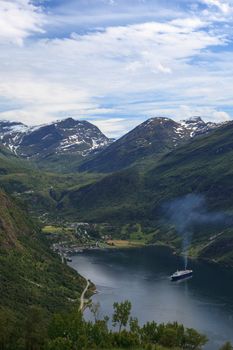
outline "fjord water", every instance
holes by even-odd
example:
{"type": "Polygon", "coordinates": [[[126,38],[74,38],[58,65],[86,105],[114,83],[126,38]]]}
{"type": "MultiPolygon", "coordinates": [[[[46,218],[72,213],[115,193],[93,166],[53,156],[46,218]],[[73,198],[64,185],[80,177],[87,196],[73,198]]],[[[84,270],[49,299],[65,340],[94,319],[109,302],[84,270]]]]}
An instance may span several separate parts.
{"type": "MultiPolygon", "coordinates": [[[[92,300],[101,304],[100,316],[112,314],[112,304],[116,301],[130,300],[132,304],[132,314],[139,319],[141,324],[151,320],[160,322],[178,321],[188,327],[192,327],[206,334],[210,340],[205,349],[212,350],[218,349],[226,340],[233,341],[233,270],[204,262],[190,261],[188,267],[194,269],[194,274],[191,279],[178,282],[171,282],[168,276],[178,269],[183,269],[183,259],[175,255],[168,249],[164,247],[148,247],[144,248],[119,250],[115,249],[90,251],[72,258],[71,266],[84,276],[96,284],[98,293],[93,296],[92,300]]],[[[85,317],[90,318],[90,313],[87,309],[85,317]]]]}

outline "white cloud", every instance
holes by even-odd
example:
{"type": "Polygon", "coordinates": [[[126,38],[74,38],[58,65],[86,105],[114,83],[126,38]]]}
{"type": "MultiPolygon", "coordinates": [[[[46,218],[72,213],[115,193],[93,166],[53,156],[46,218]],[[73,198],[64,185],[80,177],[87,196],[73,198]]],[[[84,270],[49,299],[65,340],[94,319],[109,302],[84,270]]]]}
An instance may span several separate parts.
{"type": "Polygon", "coordinates": [[[31,14],[31,22],[17,20],[15,24],[16,28],[20,27],[18,23],[22,23],[23,30],[13,34],[8,29],[8,34],[1,38],[2,46],[0,52],[0,97],[13,103],[14,109],[3,110],[0,117],[21,120],[29,124],[42,123],[70,115],[93,120],[110,136],[118,136],[148,117],[170,111],[176,115],[181,113],[181,105],[188,105],[191,113],[196,110],[193,106],[205,105],[213,119],[224,117],[222,106],[231,104],[233,84],[231,77],[233,73],[233,55],[230,51],[227,55],[211,51],[213,46],[221,47],[228,44],[225,37],[217,32],[209,18],[191,15],[166,22],[152,22],[103,28],[98,31],[82,34],[74,34],[68,38],[26,41],[23,47],[4,43],[5,39],[10,37],[12,41],[20,43],[34,31],[40,31],[44,18],[37,8],[25,0],[11,2],[22,6],[26,11],[26,17],[31,14]],[[113,113],[117,118],[110,117],[113,113]]]}
{"type": "Polygon", "coordinates": [[[126,118],[128,119],[122,118],[107,118],[105,119],[94,119],[90,121],[92,122],[99,127],[103,133],[107,135],[108,137],[117,138],[128,132],[138,125],[140,123],[143,121],[142,118],[138,119],[132,118],[126,118]]]}
{"type": "Polygon", "coordinates": [[[227,2],[223,0],[202,0],[207,6],[214,7],[218,8],[223,14],[228,14],[232,12],[232,8],[229,2],[227,2]]]}
{"type": "Polygon", "coordinates": [[[176,119],[184,119],[189,118],[193,116],[201,116],[203,120],[208,121],[215,122],[219,123],[228,121],[231,119],[229,114],[223,111],[216,110],[215,108],[207,107],[192,107],[184,105],[180,107],[178,111],[177,109],[176,115],[176,119]]]}
{"type": "Polygon", "coordinates": [[[21,45],[23,42],[23,40],[33,33],[43,32],[42,27],[44,23],[44,17],[39,8],[35,6],[28,0],[0,0],[0,42],[11,42],[16,43],[21,45]]]}

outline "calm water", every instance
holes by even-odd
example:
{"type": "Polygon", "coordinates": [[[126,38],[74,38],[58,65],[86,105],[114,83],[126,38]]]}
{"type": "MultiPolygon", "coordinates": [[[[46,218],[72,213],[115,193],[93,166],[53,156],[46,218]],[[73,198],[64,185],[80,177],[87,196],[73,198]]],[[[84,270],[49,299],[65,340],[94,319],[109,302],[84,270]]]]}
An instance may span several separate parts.
{"type": "MultiPolygon", "coordinates": [[[[184,268],[182,259],[172,254],[166,247],[149,247],[147,248],[120,250],[92,251],[74,257],[71,266],[80,273],[94,282],[99,292],[92,298],[94,302],[99,302],[101,306],[100,315],[111,315],[113,302],[128,299],[132,302],[132,314],[137,317],[143,323],[149,320],[154,320],[158,322],[178,321],[189,327],[193,327],[205,333],[211,339],[206,349],[211,350],[218,349],[221,344],[227,340],[233,341],[233,271],[222,268],[218,266],[201,262],[189,262],[189,268],[193,268],[194,272],[193,278],[180,282],[170,282],[168,276],[178,268],[184,268]]],[[[86,317],[90,317],[87,310],[86,317]]]]}

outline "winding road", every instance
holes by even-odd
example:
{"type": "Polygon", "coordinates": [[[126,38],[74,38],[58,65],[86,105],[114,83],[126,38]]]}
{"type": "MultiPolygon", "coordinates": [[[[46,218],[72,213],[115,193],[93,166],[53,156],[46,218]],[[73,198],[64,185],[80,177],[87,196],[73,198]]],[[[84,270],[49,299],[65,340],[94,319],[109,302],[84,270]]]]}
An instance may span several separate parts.
{"type": "Polygon", "coordinates": [[[80,302],[79,311],[83,312],[84,311],[85,301],[85,295],[90,285],[90,283],[88,279],[86,279],[86,284],[87,282],[86,286],[83,291],[80,298],[80,302]]]}

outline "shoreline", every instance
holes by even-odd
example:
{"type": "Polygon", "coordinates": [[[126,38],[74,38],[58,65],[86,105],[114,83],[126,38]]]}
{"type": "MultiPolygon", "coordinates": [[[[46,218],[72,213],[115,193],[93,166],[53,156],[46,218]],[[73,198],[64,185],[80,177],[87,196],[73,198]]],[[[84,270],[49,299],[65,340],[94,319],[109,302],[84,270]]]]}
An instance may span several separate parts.
{"type": "MultiPolygon", "coordinates": [[[[169,249],[172,253],[173,254],[182,257],[182,254],[181,254],[176,250],[174,246],[167,244],[163,242],[157,242],[159,243],[147,244],[138,244],[134,245],[130,244],[121,245],[107,246],[104,248],[99,248],[93,249],[96,250],[110,250],[114,249],[121,250],[142,248],[153,247],[163,247],[169,249]]],[[[95,284],[87,277],[81,275],[86,281],[86,285],[81,295],[80,300],[79,312],[84,312],[86,307],[91,302],[93,295],[94,295],[99,292],[98,291],[95,284]],[[86,296],[87,292],[89,294],[86,296]]],[[[223,263],[209,259],[189,256],[188,258],[192,261],[198,261],[207,263],[213,265],[217,265],[224,268],[231,269],[233,268],[233,266],[227,265],[223,263]]],[[[94,250],[92,249],[85,249],[85,251],[92,251],[94,250]]],[[[70,265],[69,264],[70,268],[75,269],[70,265]]],[[[74,255],[70,257],[77,256],[78,255],[74,255]]],[[[79,273],[76,269],[74,270],[78,273],[79,273]]],[[[131,241],[127,241],[128,244],[131,241]]]]}
{"type": "MultiPolygon", "coordinates": [[[[120,240],[110,240],[113,242],[117,242],[119,241],[123,243],[121,244],[116,244],[112,246],[107,246],[104,248],[99,248],[99,250],[116,249],[132,249],[139,248],[154,247],[152,246],[159,247],[164,247],[169,248],[172,252],[172,254],[182,257],[183,256],[182,252],[180,252],[171,244],[160,241],[156,243],[140,243],[140,241],[120,240]]],[[[217,261],[214,259],[202,257],[189,255],[188,259],[192,261],[198,261],[207,262],[207,263],[216,265],[230,269],[233,269],[233,266],[223,262],[219,261],[217,261]]]]}

